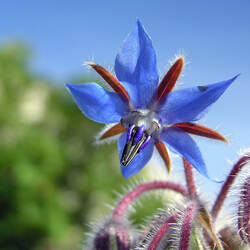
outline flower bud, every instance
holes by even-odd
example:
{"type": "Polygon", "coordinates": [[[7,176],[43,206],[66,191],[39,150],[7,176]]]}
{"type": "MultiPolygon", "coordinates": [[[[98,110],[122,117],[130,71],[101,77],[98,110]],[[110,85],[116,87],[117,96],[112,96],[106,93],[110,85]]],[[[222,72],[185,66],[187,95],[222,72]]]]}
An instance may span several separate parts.
{"type": "Polygon", "coordinates": [[[126,219],[121,220],[121,218],[115,217],[112,216],[110,220],[109,220],[96,230],[94,231],[96,231],[92,236],[92,238],[88,245],[87,249],[92,250],[111,250],[115,249],[120,250],[127,250],[131,249],[132,243],[134,238],[137,234],[134,229],[130,226],[126,219]]]}

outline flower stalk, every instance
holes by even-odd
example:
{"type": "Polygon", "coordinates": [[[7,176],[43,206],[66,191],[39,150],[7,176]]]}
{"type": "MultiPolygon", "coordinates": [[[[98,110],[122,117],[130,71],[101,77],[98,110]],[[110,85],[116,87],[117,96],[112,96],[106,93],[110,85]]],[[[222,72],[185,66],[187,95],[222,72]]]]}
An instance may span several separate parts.
{"type": "Polygon", "coordinates": [[[141,184],[136,187],[125,195],[123,199],[119,202],[113,212],[113,217],[116,216],[124,216],[124,215],[128,208],[134,200],[135,200],[142,194],[149,191],[159,189],[166,189],[175,191],[185,196],[187,192],[186,191],[186,190],[182,185],[173,183],[174,182],[162,181],[152,181],[154,182],[149,182],[141,184]]]}
{"type": "Polygon", "coordinates": [[[183,162],[185,174],[186,182],[188,191],[190,198],[195,198],[193,199],[197,198],[197,192],[195,183],[193,173],[193,168],[191,164],[184,158],[183,157],[183,162]]]}
{"type": "Polygon", "coordinates": [[[152,239],[147,248],[147,250],[150,250],[157,249],[161,243],[161,242],[168,232],[171,227],[173,223],[176,223],[177,215],[178,214],[176,214],[167,218],[165,222],[161,225],[159,229],[152,239]]]}
{"type": "Polygon", "coordinates": [[[215,221],[223,205],[225,200],[227,197],[229,190],[234,182],[237,176],[244,166],[248,164],[250,161],[250,153],[247,153],[247,154],[240,158],[237,162],[233,167],[231,171],[223,185],[219,194],[213,206],[211,213],[214,219],[215,221]]]}
{"type": "Polygon", "coordinates": [[[238,209],[238,228],[241,239],[246,243],[250,243],[250,175],[245,181],[242,186],[241,191],[239,204],[238,209]]]}
{"type": "Polygon", "coordinates": [[[191,202],[187,207],[184,212],[183,221],[182,219],[182,224],[181,228],[179,245],[178,249],[181,250],[188,250],[189,248],[190,237],[192,225],[197,211],[197,207],[198,207],[196,202],[191,202]]]}

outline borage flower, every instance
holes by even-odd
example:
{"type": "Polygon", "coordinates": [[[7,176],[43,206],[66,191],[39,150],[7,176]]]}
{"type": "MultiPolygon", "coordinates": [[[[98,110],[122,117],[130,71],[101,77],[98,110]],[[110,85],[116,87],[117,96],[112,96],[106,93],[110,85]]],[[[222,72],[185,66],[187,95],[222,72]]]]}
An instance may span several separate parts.
{"type": "Polygon", "coordinates": [[[199,149],[195,142],[189,134],[197,135],[220,140],[227,141],[225,137],[215,131],[200,125],[193,123],[201,118],[210,105],[216,101],[236,78],[237,76],[231,79],[213,84],[174,91],[172,91],[182,70],[184,62],[184,57],[178,58],[160,82],[157,70],[156,57],[152,42],[139,21],[138,20],[135,26],[124,42],[115,60],[115,76],[99,65],[91,62],[89,64],[111,87],[115,91],[109,91],[101,87],[97,83],[74,84],[66,84],[73,96],[76,103],[82,112],[90,119],[100,123],[115,123],[112,127],[103,134],[99,139],[100,140],[122,133],[118,141],[118,148],[120,160],[121,171],[124,177],[127,178],[139,172],[152,157],[154,147],[155,145],[164,161],[168,170],[170,170],[170,160],[168,151],[166,145],[173,151],[181,155],[185,158],[203,175],[208,177],[207,170],[199,149]]]}

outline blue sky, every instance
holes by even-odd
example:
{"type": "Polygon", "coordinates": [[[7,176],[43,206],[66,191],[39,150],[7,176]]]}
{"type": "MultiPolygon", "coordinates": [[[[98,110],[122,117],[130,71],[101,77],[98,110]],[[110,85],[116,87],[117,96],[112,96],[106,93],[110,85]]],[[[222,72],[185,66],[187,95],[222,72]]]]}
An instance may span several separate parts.
{"type": "Polygon", "coordinates": [[[250,65],[249,61],[250,51],[250,1],[246,0],[237,1],[233,0],[207,1],[193,0],[185,1],[155,0],[157,1],[135,0],[117,1],[113,0],[97,1],[68,1],[64,0],[58,1],[24,1],[12,0],[14,1],[2,1],[0,7],[0,44],[10,41],[20,40],[28,43],[34,51],[32,66],[37,72],[47,75],[57,80],[61,85],[73,75],[86,72],[82,64],[86,60],[93,59],[104,66],[113,67],[115,55],[123,40],[134,24],[137,18],[139,18],[152,38],[157,54],[159,71],[163,74],[167,69],[169,60],[174,58],[176,54],[184,54],[188,63],[185,68],[183,76],[180,81],[186,88],[198,84],[207,84],[228,79],[241,72],[240,77],[227,91],[224,95],[211,109],[207,116],[201,123],[213,128],[217,128],[222,133],[229,136],[231,143],[227,145],[203,139],[198,140],[211,176],[221,178],[229,171],[230,165],[225,161],[228,159],[235,160],[240,149],[250,147],[250,117],[249,113],[250,101],[250,65]]]}

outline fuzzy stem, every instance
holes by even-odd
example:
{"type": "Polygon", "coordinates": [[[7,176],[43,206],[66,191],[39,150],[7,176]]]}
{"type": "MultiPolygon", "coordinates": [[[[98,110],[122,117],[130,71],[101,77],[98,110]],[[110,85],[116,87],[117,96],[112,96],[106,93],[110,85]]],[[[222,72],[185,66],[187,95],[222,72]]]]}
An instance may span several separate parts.
{"type": "Polygon", "coordinates": [[[239,203],[238,212],[238,227],[240,236],[242,240],[246,243],[250,243],[250,198],[250,175],[245,181],[242,186],[241,194],[239,203]]]}
{"type": "Polygon", "coordinates": [[[191,202],[185,210],[184,213],[184,217],[182,222],[180,238],[179,247],[178,249],[181,250],[188,250],[189,248],[189,242],[191,231],[192,223],[196,213],[197,207],[197,206],[196,202],[191,202]]]}
{"type": "Polygon", "coordinates": [[[250,160],[250,153],[247,153],[247,154],[240,158],[236,164],[233,167],[231,171],[223,185],[219,194],[215,202],[211,213],[215,221],[228,194],[229,190],[235,179],[237,175],[240,171],[250,160]]]}
{"type": "Polygon", "coordinates": [[[149,250],[156,249],[159,245],[161,241],[166,234],[170,227],[171,227],[171,223],[175,223],[176,221],[177,215],[173,215],[168,218],[167,219],[163,225],[162,225],[154,236],[147,249],[149,250]]]}
{"type": "Polygon", "coordinates": [[[183,162],[185,173],[186,182],[188,191],[190,198],[197,198],[197,191],[194,179],[193,172],[193,168],[191,164],[184,158],[183,157],[183,162]]]}
{"type": "Polygon", "coordinates": [[[144,192],[156,189],[168,189],[173,190],[183,195],[186,195],[186,189],[181,185],[166,181],[152,181],[154,182],[149,182],[141,184],[136,187],[131,191],[127,193],[117,205],[115,209],[114,208],[113,216],[123,216],[128,208],[134,200],[144,192]]]}

